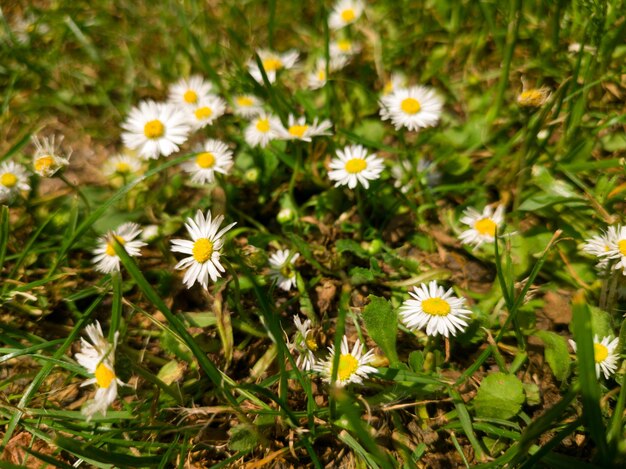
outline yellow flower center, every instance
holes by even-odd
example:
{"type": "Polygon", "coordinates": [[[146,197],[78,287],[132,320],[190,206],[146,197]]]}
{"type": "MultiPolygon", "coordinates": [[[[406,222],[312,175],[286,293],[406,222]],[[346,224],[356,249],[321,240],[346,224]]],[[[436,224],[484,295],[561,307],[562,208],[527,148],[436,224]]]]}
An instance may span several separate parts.
{"type": "Polygon", "coordinates": [[[340,356],[337,377],[338,380],[344,381],[349,379],[358,369],[359,364],[357,359],[353,355],[349,354],[343,354],[340,356]]]}
{"type": "Polygon", "coordinates": [[[497,225],[492,219],[488,218],[483,218],[477,221],[476,221],[474,225],[474,229],[481,235],[494,237],[495,235],[497,225]]]}
{"type": "Polygon", "coordinates": [[[326,74],[324,70],[319,70],[317,76],[318,80],[322,81],[326,80],[326,74]]]}
{"type": "Polygon", "coordinates": [[[125,162],[121,161],[123,162],[118,162],[116,165],[116,172],[126,174],[124,173],[129,173],[131,169],[129,164],[125,162]]]}
{"type": "Polygon", "coordinates": [[[442,298],[434,297],[422,301],[421,306],[423,311],[427,314],[434,316],[446,316],[451,312],[451,308],[448,302],[442,298]]]}
{"type": "Polygon", "coordinates": [[[345,169],[348,173],[353,174],[359,173],[367,168],[367,162],[363,159],[357,158],[353,158],[346,162],[345,169]]]}
{"type": "Polygon", "coordinates": [[[305,341],[305,343],[308,349],[315,352],[318,349],[318,345],[316,341],[312,336],[308,336],[305,341]]]}
{"type": "Polygon", "coordinates": [[[288,131],[290,134],[299,138],[302,138],[304,134],[309,127],[309,126],[305,124],[306,125],[294,125],[290,127],[289,127],[288,131]]]}
{"type": "Polygon", "coordinates": [[[211,108],[206,106],[202,107],[198,107],[194,112],[195,116],[198,120],[202,120],[207,119],[211,116],[213,112],[211,108]]]}
{"type": "Polygon", "coordinates": [[[341,17],[343,21],[347,23],[355,20],[356,16],[354,9],[350,8],[346,9],[341,12],[341,17]]]}
{"type": "Polygon", "coordinates": [[[210,259],[212,255],[213,251],[213,243],[209,239],[205,238],[200,238],[195,241],[192,251],[192,254],[195,260],[199,263],[204,263],[210,259]]]}
{"type": "Polygon", "coordinates": [[[163,124],[160,120],[156,119],[146,123],[144,127],[144,133],[147,138],[155,139],[163,136],[165,129],[163,124]]]}
{"type": "Polygon", "coordinates": [[[405,98],[401,103],[401,110],[407,114],[413,115],[419,112],[421,108],[420,102],[413,98],[408,97],[410,98],[405,98]]]}
{"type": "Polygon", "coordinates": [[[198,98],[197,93],[193,90],[189,89],[184,93],[183,98],[186,103],[193,104],[197,102],[198,98]]]}
{"type": "Polygon", "coordinates": [[[292,278],[295,274],[290,264],[284,264],[280,269],[280,274],[284,277],[288,279],[292,278]]]}
{"type": "Polygon", "coordinates": [[[348,52],[350,51],[352,46],[351,41],[347,40],[344,39],[337,42],[337,46],[340,50],[344,52],[348,52]]]}
{"type": "Polygon", "coordinates": [[[95,376],[97,385],[101,388],[108,388],[112,382],[116,377],[114,371],[109,368],[106,364],[100,363],[97,367],[95,371],[95,376]]]}
{"type": "Polygon", "coordinates": [[[246,107],[253,106],[254,102],[250,97],[246,96],[241,96],[236,98],[236,102],[239,106],[246,107]]]}
{"type": "Polygon", "coordinates": [[[624,256],[626,256],[626,239],[624,239],[617,242],[620,253],[624,256]]]}
{"type": "MultiPolygon", "coordinates": [[[[106,254],[111,257],[115,256],[116,255],[113,242],[108,242],[106,248],[106,254]]],[[[115,235],[114,238],[123,246],[125,245],[125,241],[122,237],[115,235]]]]}
{"type": "Polygon", "coordinates": [[[599,343],[594,343],[594,358],[596,363],[600,363],[604,361],[608,356],[609,352],[607,347],[599,343]]]}
{"type": "Polygon", "coordinates": [[[14,187],[17,183],[18,179],[16,175],[12,173],[4,173],[0,178],[0,183],[4,186],[8,188],[10,188],[14,187]]]}
{"type": "Polygon", "coordinates": [[[531,89],[522,92],[518,98],[519,103],[525,106],[529,106],[538,107],[542,105],[545,99],[545,94],[542,90],[538,89],[531,89]]]}
{"type": "Polygon", "coordinates": [[[209,152],[203,152],[198,155],[196,159],[196,164],[201,168],[205,169],[212,168],[214,165],[216,160],[213,154],[209,152]]]}
{"type": "Polygon", "coordinates": [[[48,171],[54,164],[54,158],[50,155],[45,155],[36,159],[34,163],[35,171],[39,173],[48,171]]]}
{"type": "Polygon", "coordinates": [[[270,126],[269,119],[259,119],[256,124],[256,129],[261,132],[265,133],[269,131],[270,130],[270,126]]]}
{"type": "Polygon", "coordinates": [[[276,71],[282,68],[283,64],[280,58],[275,57],[271,57],[266,59],[262,61],[263,67],[267,72],[272,71],[276,71]]]}

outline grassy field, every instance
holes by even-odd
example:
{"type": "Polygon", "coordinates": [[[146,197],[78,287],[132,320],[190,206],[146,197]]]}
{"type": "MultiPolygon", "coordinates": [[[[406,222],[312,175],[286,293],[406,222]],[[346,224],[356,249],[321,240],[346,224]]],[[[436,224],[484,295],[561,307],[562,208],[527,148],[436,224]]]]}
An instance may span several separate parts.
{"type": "Polygon", "coordinates": [[[626,370],[622,358],[626,352],[626,203],[626,4],[622,1],[452,1],[169,1],[53,2],[3,2],[0,13],[0,468],[35,467],[246,467],[443,468],[447,467],[606,468],[626,465],[626,370]]]}

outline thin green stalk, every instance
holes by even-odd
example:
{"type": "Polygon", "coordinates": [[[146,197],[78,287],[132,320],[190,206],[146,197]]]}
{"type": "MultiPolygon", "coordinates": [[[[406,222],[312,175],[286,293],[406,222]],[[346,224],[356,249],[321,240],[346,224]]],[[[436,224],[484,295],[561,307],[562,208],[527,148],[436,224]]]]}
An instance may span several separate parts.
{"type": "Polygon", "coordinates": [[[85,206],[86,209],[89,213],[91,210],[90,205],[88,200],[80,188],[76,185],[71,182],[61,173],[59,173],[59,179],[60,179],[77,194],[82,201],[85,206]]]}

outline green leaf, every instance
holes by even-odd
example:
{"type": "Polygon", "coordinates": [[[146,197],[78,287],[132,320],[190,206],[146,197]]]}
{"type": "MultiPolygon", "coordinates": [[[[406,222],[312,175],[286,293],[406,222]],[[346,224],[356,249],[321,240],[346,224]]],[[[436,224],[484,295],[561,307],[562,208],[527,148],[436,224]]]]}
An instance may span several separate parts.
{"type": "Polygon", "coordinates": [[[351,281],[353,285],[358,285],[373,282],[375,278],[374,274],[368,269],[361,267],[353,267],[349,272],[350,278],[351,276],[351,281]]]}
{"type": "Polygon", "coordinates": [[[341,239],[336,242],[336,248],[338,253],[348,252],[352,253],[358,257],[365,259],[369,258],[370,254],[357,242],[351,239],[341,239]]]}
{"type": "Polygon", "coordinates": [[[519,379],[513,375],[509,375],[500,372],[496,372],[486,377],[482,382],[474,401],[474,409],[478,417],[485,418],[492,418],[509,419],[515,416],[521,409],[521,407],[525,400],[523,385],[519,379]]]}
{"type": "Polygon", "coordinates": [[[557,380],[562,381],[566,379],[569,373],[570,365],[570,361],[568,347],[565,338],[551,331],[539,330],[534,335],[543,341],[545,345],[545,358],[557,380]]]}
{"type": "Polygon", "coordinates": [[[185,368],[182,364],[175,360],[171,360],[162,367],[158,372],[157,377],[167,385],[169,385],[175,382],[180,380],[184,375],[185,368]]]}
{"type": "Polygon", "coordinates": [[[393,309],[389,302],[383,298],[372,295],[368,297],[370,302],[365,308],[362,314],[369,335],[378,345],[389,359],[393,365],[399,362],[396,350],[397,318],[397,314],[393,309]]]}
{"type": "Polygon", "coordinates": [[[249,425],[241,424],[232,428],[229,432],[230,437],[228,444],[229,449],[233,451],[248,451],[254,449],[260,441],[257,434],[249,425]]]}

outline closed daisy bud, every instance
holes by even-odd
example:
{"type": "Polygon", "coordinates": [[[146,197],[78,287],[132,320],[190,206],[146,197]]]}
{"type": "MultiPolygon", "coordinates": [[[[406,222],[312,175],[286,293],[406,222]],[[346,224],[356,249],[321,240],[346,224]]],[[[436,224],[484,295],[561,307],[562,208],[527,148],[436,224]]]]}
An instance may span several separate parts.
{"type": "Polygon", "coordinates": [[[300,254],[298,253],[291,254],[287,248],[286,250],[279,250],[270,256],[269,260],[270,268],[270,276],[275,283],[283,290],[288,291],[296,286],[296,272],[294,268],[294,264],[298,258],[300,254]]]}
{"type": "MultiPolygon", "coordinates": [[[[341,343],[341,353],[337,370],[335,383],[337,387],[343,387],[348,384],[353,383],[361,384],[370,374],[374,373],[378,370],[368,364],[374,360],[374,354],[372,349],[363,355],[363,346],[358,338],[350,352],[347,336],[344,335],[341,343]]],[[[322,374],[324,381],[331,382],[335,352],[334,345],[328,348],[330,354],[328,358],[314,365],[313,369],[322,374]]]]}
{"type": "Polygon", "coordinates": [[[186,107],[195,108],[201,101],[209,96],[212,90],[212,83],[205,81],[201,76],[195,75],[187,79],[181,79],[170,87],[168,100],[170,103],[180,107],[186,107]]]}
{"type": "Polygon", "coordinates": [[[390,120],[397,130],[403,127],[405,127],[411,131],[416,131],[421,128],[432,127],[438,124],[442,111],[443,102],[433,89],[423,86],[415,86],[407,88],[399,88],[384,96],[379,100],[380,108],[380,113],[382,120],[390,120]]]}
{"type": "Polygon", "coordinates": [[[178,252],[190,255],[179,262],[174,268],[181,270],[186,269],[183,281],[189,289],[197,282],[207,289],[209,277],[214,283],[225,270],[220,262],[221,250],[224,242],[223,237],[236,223],[228,225],[220,230],[220,226],[224,218],[222,214],[212,220],[211,210],[207,211],[206,218],[199,209],[194,218],[188,218],[185,225],[192,240],[178,239],[171,240],[172,252],[178,252]]]}
{"type": "Polygon", "coordinates": [[[124,247],[129,256],[134,257],[141,256],[141,248],[147,244],[142,241],[134,239],[141,235],[142,230],[138,224],[129,222],[122,225],[115,230],[108,233],[108,235],[100,238],[98,246],[94,252],[95,256],[93,260],[96,270],[105,274],[120,270],[120,260],[115,251],[114,244],[114,238],[124,247]]]}
{"type": "MultiPolygon", "coordinates": [[[[299,56],[298,52],[291,50],[284,53],[279,53],[264,49],[256,51],[260,59],[269,82],[274,84],[277,72],[284,69],[289,69],[293,68],[297,61],[299,56]]],[[[264,83],[262,74],[255,59],[248,61],[248,66],[249,72],[258,83],[262,84],[264,83]]]]}
{"type": "Polygon", "coordinates": [[[115,351],[120,332],[115,332],[113,345],[109,343],[104,336],[100,325],[98,321],[85,328],[90,342],[81,337],[81,351],[75,355],[76,361],[95,377],[82,382],[81,387],[93,384],[97,386],[95,397],[82,410],[88,421],[96,414],[101,414],[105,415],[109,407],[117,397],[117,385],[126,385],[116,375],[114,366],[115,360],[115,351]]]}
{"type": "Polygon", "coordinates": [[[363,2],[359,0],[339,0],[335,5],[329,17],[329,27],[332,29],[340,29],[353,23],[360,18],[363,12],[364,8],[363,2]]]}
{"type": "MultiPolygon", "coordinates": [[[[601,373],[607,379],[616,372],[619,355],[616,351],[619,341],[617,337],[612,340],[610,336],[605,337],[600,341],[597,335],[594,335],[593,342],[596,376],[599,378],[601,373]]],[[[577,347],[574,341],[570,339],[569,342],[575,352],[577,352],[577,347]]]]}
{"type": "Polygon", "coordinates": [[[467,316],[472,315],[471,311],[464,308],[465,299],[454,297],[452,288],[446,291],[434,281],[432,281],[427,285],[423,283],[419,287],[415,286],[409,293],[411,299],[405,300],[399,311],[400,320],[408,329],[415,330],[425,329],[425,333],[430,336],[444,335],[444,337],[455,336],[457,332],[462,332],[467,326],[467,316]]]}
{"type": "Polygon", "coordinates": [[[493,208],[490,206],[485,207],[481,213],[470,207],[464,211],[463,216],[460,221],[470,227],[470,228],[462,233],[459,237],[462,243],[472,245],[477,248],[486,243],[494,243],[496,230],[501,226],[504,220],[504,206],[499,205],[494,212],[493,208]]]}
{"type": "Polygon", "coordinates": [[[9,161],[0,164],[0,202],[4,202],[13,198],[20,194],[21,191],[26,191],[30,189],[28,182],[28,178],[26,170],[22,165],[9,161]]]}
{"type": "MultiPolygon", "coordinates": [[[[33,157],[33,166],[34,172],[43,177],[51,177],[58,171],[69,164],[69,159],[71,154],[64,156],[61,154],[60,149],[56,143],[55,145],[55,136],[51,136],[53,137],[40,139],[37,137],[33,137],[32,140],[36,148],[36,151],[33,157]]],[[[59,145],[63,139],[63,135],[59,139],[58,143],[59,145]]]]}
{"type": "Polygon", "coordinates": [[[215,179],[215,173],[227,174],[233,165],[232,152],[225,143],[214,139],[209,139],[201,146],[196,148],[197,155],[193,160],[183,164],[183,169],[192,175],[192,182],[202,184],[209,183],[213,183],[215,179]]]}
{"type": "Polygon", "coordinates": [[[167,156],[179,150],[179,145],[183,144],[187,139],[190,129],[188,116],[180,109],[173,105],[151,101],[143,101],[136,107],[132,109],[122,127],[125,131],[122,135],[122,140],[127,147],[133,150],[137,150],[140,156],[146,159],[157,159],[160,155],[167,156]]]}
{"type": "Polygon", "coordinates": [[[369,181],[378,179],[384,167],[383,160],[375,155],[369,155],[364,147],[360,145],[350,145],[341,150],[337,150],[337,156],[331,161],[330,166],[331,170],[328,174],[331,180],[336,181],[335,186],[347,185],[352,190],[360,183],[365,189],[369,189],[369,181]]]}

